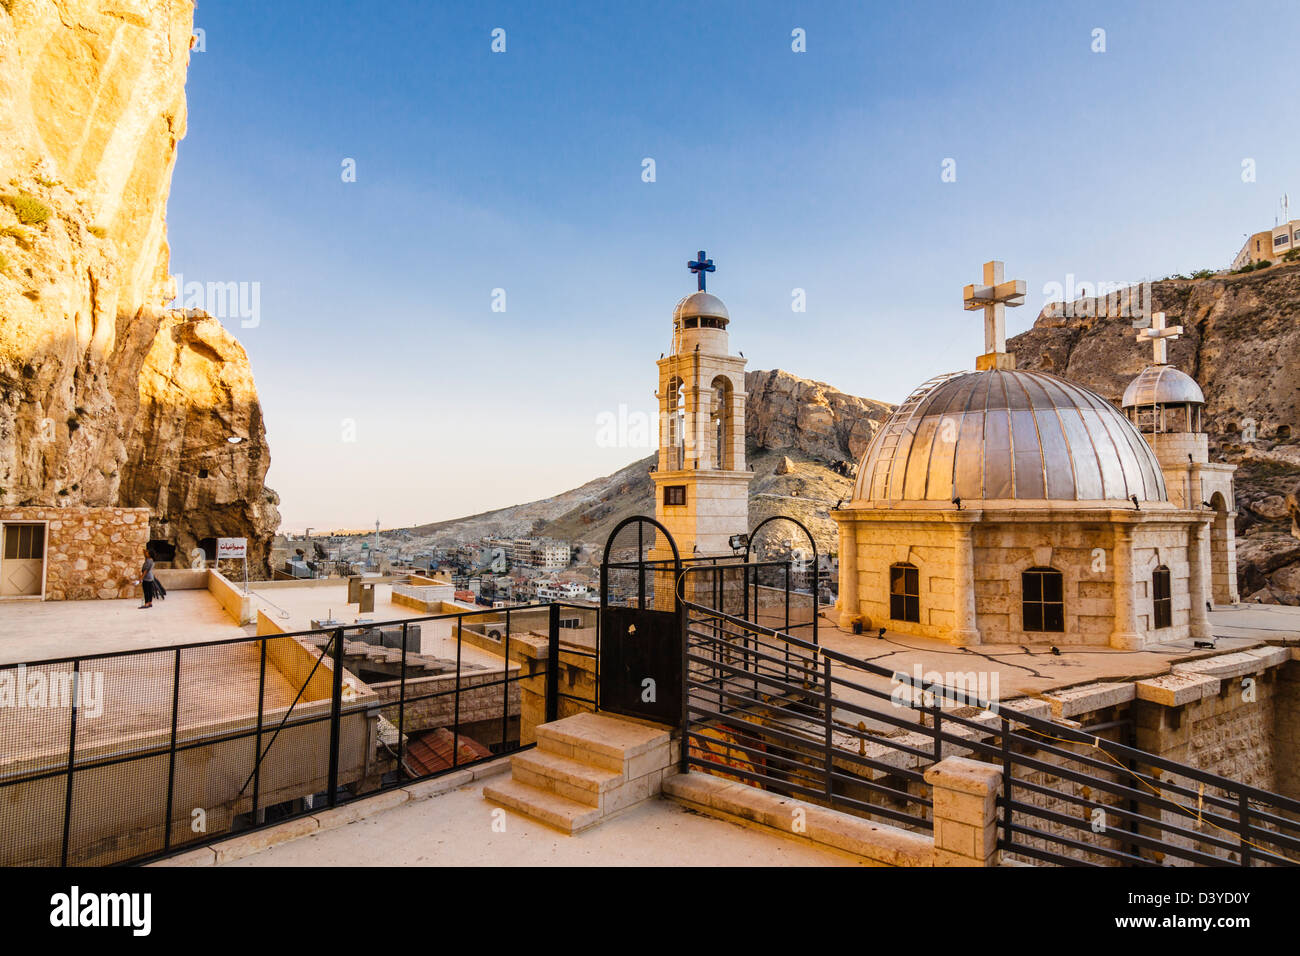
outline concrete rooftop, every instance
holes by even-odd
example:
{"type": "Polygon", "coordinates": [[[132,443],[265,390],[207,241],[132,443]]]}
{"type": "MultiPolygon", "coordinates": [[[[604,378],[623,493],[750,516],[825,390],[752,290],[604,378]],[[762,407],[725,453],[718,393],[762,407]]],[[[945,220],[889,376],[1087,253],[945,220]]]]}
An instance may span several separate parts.
{"type": "MultiPolygon", "coordinates": [[[[859,636],[837,627],[829,616],[835,612],[824,611],[819,626],[820,645],[912,676],[918,663],[924,672],[957,673],[987,673],[990,684],[996,674],[998,699],[1028,696],[1094,682],[1136,680],[1168,673],[1172,664],[1204,657],[1211,657],[1283,640],[1300,642],[1300,607],[1253,605],[1221,606],[1208,614],[1218,645],[1213,649],[1196,649],[1191,638],[1134,652],[1095,646],[1060,645],[1060,656],[1052,654],[1050,645],[988,644],[962,648],[934,639],[888,633],[879,639],[874,631],[859,636]]],[[[836,665],[837,675],[877,689],[890,691],[891,681],[836,665]]]]}

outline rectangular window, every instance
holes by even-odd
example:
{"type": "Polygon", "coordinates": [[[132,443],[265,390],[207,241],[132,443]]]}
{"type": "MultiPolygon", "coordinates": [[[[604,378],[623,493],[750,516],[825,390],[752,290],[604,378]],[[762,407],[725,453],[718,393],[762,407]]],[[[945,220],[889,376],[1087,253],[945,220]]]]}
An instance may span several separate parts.
{"type": "Polygon", "coordinates": [[[916,567],[907,564],[890,566],[890,617],[894,620],[913,622],[919,622],[919,573],[916,567]]]}
{"type": "Polygon", "coordinates": [[[1060,572],[1049,568],[1032,568],[1022,573],[1022,588],[1023,594],[1022,607],[1023,627],[1025,631],[1064,632],[1063,577],[1060,572]]]}
{"type": "Polygon", "coordinates": [[[664,486],[664,506],[684,506],[686,503],[686,486],[664,486]]]}
{"type": "Polygon", "coordinates": [[[1159,567],[1153,574],[1154,627],[1158,629],[1170,627],[1172,623],[1172,608],[1170,574],[1169,568],[1159,567]]]}
{"type": "Polygon", "coordinates": [[[1288,237],[1285,233],[1274,237],[1274,246],[1276,247],[1287,243],[1288,237]]]}

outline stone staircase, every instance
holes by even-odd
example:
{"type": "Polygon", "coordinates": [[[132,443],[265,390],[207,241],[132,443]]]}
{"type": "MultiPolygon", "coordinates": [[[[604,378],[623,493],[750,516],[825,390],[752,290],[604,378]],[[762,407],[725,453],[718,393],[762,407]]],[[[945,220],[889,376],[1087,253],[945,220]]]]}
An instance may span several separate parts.
{"type": "Polygon", "coordinates": [[[607,817],[660,793],[665,772],[674,773],[677,746],[667,731],[605,714],[581,713],[536,728],[537,747],[512,756],[512,778],[485,786],[483,793],[486,800],[525,815],[572,835],[594,826],[607,817]]]}

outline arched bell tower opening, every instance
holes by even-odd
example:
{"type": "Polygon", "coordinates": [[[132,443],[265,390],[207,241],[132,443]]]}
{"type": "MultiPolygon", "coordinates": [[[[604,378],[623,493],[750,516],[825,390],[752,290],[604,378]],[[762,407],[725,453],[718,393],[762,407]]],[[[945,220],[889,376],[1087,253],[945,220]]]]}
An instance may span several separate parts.
{"type": "Polygon", "coordinates": [[[711,384],[712,407],[710,416],[712,421],[710,459],[711,467],[716,470],[734,470],[735,453],[734,440],[736,432],[735,419],[734,387],[725,375],[717,375],[711,384]]]}

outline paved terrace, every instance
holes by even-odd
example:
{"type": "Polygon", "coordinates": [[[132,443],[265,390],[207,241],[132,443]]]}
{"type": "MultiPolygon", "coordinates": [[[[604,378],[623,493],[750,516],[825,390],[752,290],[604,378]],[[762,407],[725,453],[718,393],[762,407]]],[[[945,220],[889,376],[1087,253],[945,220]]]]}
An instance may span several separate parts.
{"type": "MultiPolygon", "coordinates": [[[[841,866],[865,865],[858,857],[700,814],[663,798],[653,798],[611,818],[592,829],[570,837],[524,816],[505,811],[503,832],[493,832],[494,806],[483,798],[482,788],[489,778],[428,799],[409,801],[333,829],[324,830],[273,846],[223,865],[240,866],[841,866]]],[[[212,862],[211,850],[185,858],[185,862],[212,862]]]]}
{"type": "Polygon", "coordinates": [[[140,610],[138,599],[72,601],[0,601],[0,664],[112,652],[236,638],[245,633],[207,590],[170,590],[166,601],[156,601],[152,609],[140,610]]]}

